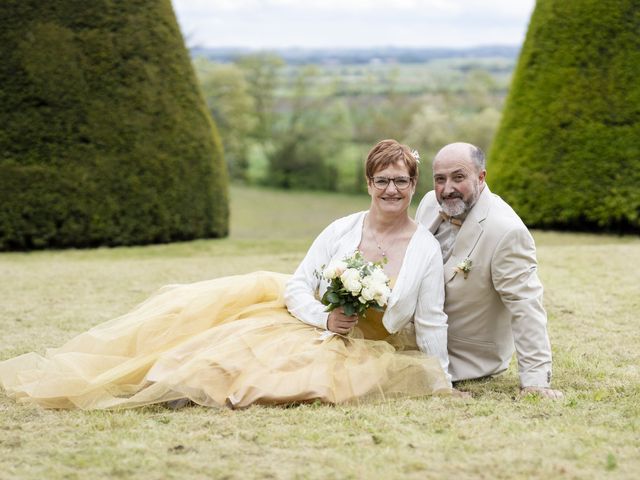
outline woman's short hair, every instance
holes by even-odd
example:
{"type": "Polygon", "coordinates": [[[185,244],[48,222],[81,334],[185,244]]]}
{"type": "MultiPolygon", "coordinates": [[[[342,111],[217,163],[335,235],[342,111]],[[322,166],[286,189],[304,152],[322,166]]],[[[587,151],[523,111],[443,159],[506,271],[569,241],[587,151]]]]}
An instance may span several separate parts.
{"type": "Polygon", "coordinates": [[[409,147],[392,139],[387,139],[379,142],[370,150],[367,157],[365,167],[365,173],[367,178],[373,177],[375,173],[393,164],[400,163],[405,165],[411,177],[418,178],[418,163],[417,152],[412,151],[409,147]]]}

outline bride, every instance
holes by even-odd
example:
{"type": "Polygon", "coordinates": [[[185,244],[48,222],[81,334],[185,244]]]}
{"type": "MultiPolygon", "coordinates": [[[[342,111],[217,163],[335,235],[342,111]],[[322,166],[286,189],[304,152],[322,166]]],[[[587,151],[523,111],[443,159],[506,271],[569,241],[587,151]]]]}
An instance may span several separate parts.
{"type": "Polygon", "coordinates": [[[0,383],[9,397],[49,408],[105,409],[190,400],[200,405],[239,408],[255,404],[278,404],[319,400],[330,403],[355,402],[399,396],[416,396],[452,392],[448,369],[446,316],[443,311],[444,293],[441,251],[434,237],[407,215],[418,176],[417,154],[394,140],[382,140],[369,152],[365,167],[371,204],[370,209],[334,221],[317,237],[293,276],[268,272],[258,272],[183,285],[166,286],[127,314],[97,326],[44,355],[28,353],[0,363],[0,383]],[[364,317],[347,316],[341,308],[329,312],[319,300],[328,286],[316,273],[324,266],[353,254],[357,249],[367,261],[382,261],[392,289],[384,312],[369,309],[364,317]]]}

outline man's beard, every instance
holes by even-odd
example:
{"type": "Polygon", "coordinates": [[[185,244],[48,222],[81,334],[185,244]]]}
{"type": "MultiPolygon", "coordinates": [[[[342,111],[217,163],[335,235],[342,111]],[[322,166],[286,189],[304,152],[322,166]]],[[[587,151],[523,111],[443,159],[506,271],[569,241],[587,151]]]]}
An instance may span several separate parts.
{"type": "Polygon", "coordinates": [[[460,193],[455,192],[445,197],[439,202],[444,213],[451,217],[458,217],[466,214],[475,204],[479,196],[479,189],[477,185],[474,185],[473,192],[469,199],[465,201],[460,193]]]}
{"type": "Polygon", "coordinates": [[[445,214],[451,217],[457,217],[464,214],[468,211],[467,203],[463,199],[459,197],[454,197],[450,196],[448,199],[444,199],[441,203],[441,208],[445,214]]]}

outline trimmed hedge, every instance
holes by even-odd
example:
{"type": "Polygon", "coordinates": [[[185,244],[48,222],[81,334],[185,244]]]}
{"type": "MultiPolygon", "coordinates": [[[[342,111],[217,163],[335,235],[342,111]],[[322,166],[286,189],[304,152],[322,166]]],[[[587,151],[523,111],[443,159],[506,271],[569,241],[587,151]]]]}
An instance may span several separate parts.
{"type": "Polygon", "coordinates": [[[636,0],[538,0],[519,59],[501,123],[489,156],[488,180],[492,189],[510,203],[528,225],[553,229],[629,232],[640,232],[640,2],[636,0]]]}
{"type": "Polygon", "coordinates": [[[0,5],[3,27],[0,31],[0,152],[0,250],[142,244],[227,235],[228,229],[227,177],[217,133],[202,97],[169,0],[132,0],[127,2],[62,0],[44,2],[36,0],[5,0],[0,5]]]}

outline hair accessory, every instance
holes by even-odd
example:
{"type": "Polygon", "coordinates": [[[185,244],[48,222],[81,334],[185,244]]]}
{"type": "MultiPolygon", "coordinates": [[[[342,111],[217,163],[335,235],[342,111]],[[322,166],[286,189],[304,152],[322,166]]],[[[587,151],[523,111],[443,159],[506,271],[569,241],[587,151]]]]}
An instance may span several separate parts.
{"type": "Polygon", "coordinates": [[[414,158],[419,165],[420,163],[420,156],[418,151],[414,149],[411,152],[411,154],[414,158]]]}

